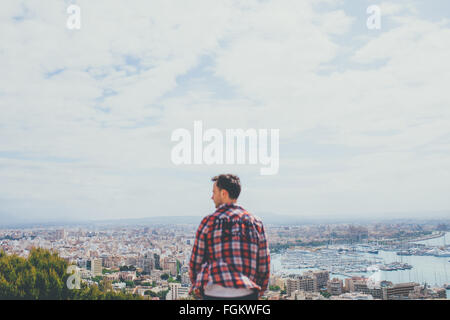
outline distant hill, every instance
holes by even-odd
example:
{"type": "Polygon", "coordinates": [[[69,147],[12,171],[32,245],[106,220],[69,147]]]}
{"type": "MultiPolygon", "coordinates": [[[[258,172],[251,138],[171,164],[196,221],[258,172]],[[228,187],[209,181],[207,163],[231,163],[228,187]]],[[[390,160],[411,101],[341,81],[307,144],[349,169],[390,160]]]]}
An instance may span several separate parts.
{"type": "MultiPolygon", "coordinates": [[[[94,224],[109,225],[144,225],[165,224],[163,225],[172,224],[191,224],[198,225],[204,216],[159,216],[155,217],[142,218],[130,219],[122,219],[106,220],[90,221],[94,224]]],[[[305,224],[322,223],[320,220],[302,217],[298,217],[285,215],[277,215],[269,213],[263,213],[261,214],[256,214],[256,216],[260,217],[265,224],[305,224]]],[[[324,219],[323,223],[327,222],[324,219]]]]}
{"type": "MultiPolygon", "coordinates": [[[[0,212],[0,228],[15,228],[20,229],[34,227],[73,226],[104,225],[109,225],[113,226],[122,225],[148,225],[189,224],[198,225],[205,215],[187,216],[160,216],[140,218],[114,219],[95,220],[55,219],[26,219],[4,214],[0,212]]],[[[347,216],[336,216],[330,217],[311,215],[310,216],[304,215],[300,216],[276,214],[269,212],[252,212],[263,220],[264,224],[281,225],[329,224],[338,223],[387,223],[391,224],[402,223],[409,223],[413,224],[420,223],[438,224],[446,221],[450,224],[450,213],[447,218],[440,218],[431,216],[431,213],[422,215],[426,218],[417,218],[417,215],[410,218],[406,218],[398,217],[397,219],[395,214],[376,215],[366,216],[362,215],[357,217],[347,216]]],[[[401,215],[406,217],[406,214],[401,215]]]]}
{"type": "MultiPolygon", "coordinates": [[[[393,224],[398,223],[432,223],[437,224],[442,222],[444,220],[429,218],[425,219],[405,218],[391,218],[391,219],[371,217],[329,217],[313,216],[307,217],[303,216],[281,215],[267,212],[265,213],[256,213],[255,215],[261,218],[264,224],[281,225],[296,225],[319,224],[342,223],[371,223],[375,222],[380,223],[389,223],[393,224]]],[[[191,224],[198,225],[203,217],[199,215],[200,216],[160,216],[143,218],[129,219],[100,220],[96,221],[91,221],[92,224],[111,225],[151,225],[160,224],[164,225],[171,224],[191,224]]]]}

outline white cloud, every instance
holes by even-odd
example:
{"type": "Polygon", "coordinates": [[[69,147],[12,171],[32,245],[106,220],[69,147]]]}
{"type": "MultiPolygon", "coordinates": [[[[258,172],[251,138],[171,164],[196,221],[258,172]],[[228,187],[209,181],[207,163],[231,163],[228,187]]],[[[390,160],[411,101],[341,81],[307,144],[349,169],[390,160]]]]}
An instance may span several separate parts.
{"type": "Polygon", "coordinates": [[[397,15],[401,13],[412,13],[417,14],[418,12],[417,8],[415,7],[413,3],[404,1],[396,1],[394,2],[384,2],[380,4],[381,14],[384,16],[388,16],[397,15]]]}
{"type": "Polygon", "coordinates": [[[5,1],[0,14],[1,41],[0,46],[0,160],[1,194],[11,211],[25,200],[33,201],[36,210],[53,207],[96,217],[145,216],[159,213],[149,207],[180,215],[180,203],[189,202],[203,214],[210,209],[208,178],[226,167],[175,167],[170,161],[170,132],[179,127],[191,128],[194,120],[202,120],[208,128],[281,128],[281,175],[263,180],[257,174],[259,167],[235,167],[253,187],[242,197],[257,210],[293,213],[303,212],[384,211],[434,208],[448,209],[447,183],[438,177],[448,177],[449,100],[446,85],[450,80],[448,25],[418,17],[413,6],[388,2],[382,3],[382,12],[396,23],[394,27],[371,34],[352,33],[356,21],[342,1],[321,1],[330,7],[317,12],[316,1],[227,1],[219,3],[203,0],[191,2],[169,1],[76,1],[81,8],[82,28],[78,32],[66,29],[66,2],[45,0],[29,2],[5,1]],[[367,40],[359,48],[345,47],[336,39],[346,39],[346,44],[362,37],[367,40]],[[344,150],[342,156],[334,155],[328,145],[344,150]],[[211,58],[210,64],[200,70],[204,55],[211,58]],[[314,148],[320,147],[331,155],[314,154],[314,148]],[[274,195],[271,186],[275,183],[281,186],[274,195]],[[197,81],[192,87],[183,84],[183,77],[191,84],[197,81]],[[218,92],[226,85],[228,93],[218,92]],[[296,144],[303,137],[306,143],[296,144]]]}

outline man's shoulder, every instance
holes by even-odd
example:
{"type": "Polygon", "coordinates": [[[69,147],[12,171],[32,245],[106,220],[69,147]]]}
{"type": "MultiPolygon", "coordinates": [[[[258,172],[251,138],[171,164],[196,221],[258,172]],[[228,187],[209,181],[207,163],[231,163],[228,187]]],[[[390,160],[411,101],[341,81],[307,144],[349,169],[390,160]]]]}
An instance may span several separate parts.
{"type": "Polygon", "coordinates": [[[206,217],[210,221],[220,220],[224,219],[226,220],[243,221],[262,226],[262,219],[258,216],[251,213],[242,207],[238,205],[228,205],[230,206],[219,207],[215,212],[210,215],[206,217]]]}
{"type": "Polygon", "coordinates": [[[215,220],[214,213],[210,214],[209,214],[203,217],[200,223],[200,226],[206,226],[210,223],[215,220]]]}
{"type": "Polygon", "coordinates": [[[240,206],[234,205],[233,206],[223,207],[218,208],[215,212],[205,216],[202,220],[201,225],[201,232],[206,235],[211,233],[215,230],[220,229],[227,225],[229,226],[238,224],[239,225],[246,225],[246,228],[250,228],[257,232],[258,237],[264,237],[264,228],[263,223],[261,218],[249,212],[240,206]]]}

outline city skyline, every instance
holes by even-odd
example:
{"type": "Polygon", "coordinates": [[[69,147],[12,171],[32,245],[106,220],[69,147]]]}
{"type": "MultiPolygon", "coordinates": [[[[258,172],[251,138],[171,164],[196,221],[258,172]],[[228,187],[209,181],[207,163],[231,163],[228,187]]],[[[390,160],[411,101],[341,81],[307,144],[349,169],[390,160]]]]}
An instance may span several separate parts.
{"type": "MultiPolygon", "coordinates": [[[[445,299],[449,297],[448,260],[450,256],[450,247],[447,243],[450,223],[394,224],[369,223],[364,225],[345,224],[317,225],[266,225],[271,261],[269,285],[261,300],[311,300],[380,299],[385,300],[408,299],[445,299]]],[[[58,227],[38,227],[25,229],[0,229],[0,258],[5,265],[14,265],[27,260],[38,268],[40,273],[49,273],[45,263],[37,263],[35,258],[48,259],[52,253],[54,263],[64,264],[68,271],[58,270],[59,275],[69,291],[83,289],[83,299],[91,299],[85,286],[95,291],[96,286],[104,293],[145,299],[194,299],[188,294],[190,289],[189,263],[195,238],[196,224],[174,225],[167,224],[147,226],[105,225],[98,227],[93,225],[58,227]]],[[[27,283],[35,283],[36,287],[28,286],[23,290],[2,291],[2,298],[29,297],[33,289],[40,289],[40,298],[45,298],[45,289],[25,272],[19,272],[18,276],[29,279],[27,283]]],[[[6,289],[19,285],[22,281],[13,281],[18,277],[10,277],[12,268],[4,267],[0,272],[12,284],[6,289]]],[[[53,297],[59,299],[73,295],[66,290],[59,295],[53,297]]]]}
{"type": "MultiPolygon", "coordinates": [[[[315,216],[281,215],[270,213],[263,213],[258,215],[265,223],[273,225],[295,225],[334,224],[356,224],[377,223],[384,224],[407,223],[415,224],[426,223],[432,223],[437,224],[450,222],[447,212],[433,213],[416,213],[412,216],[411,213],[403,213],[397,216],[391,212],[389,216],[381,215],[373,215],[365,217],[343,216],[315,216]]],[[[176,225],[191,224],[196,225],[210,212],[202,215],[166,216],[153,216],[134,218],[97,219],[77,218],[70,217],[68,218],[38,219],[34,220],[17,218],[13,216],[0,215],[0,230],[3,228],[31,228],[39,226],[65,226],[86,225],[91,224],[97,226],[103,226],[107,225],[116,226],[136,226],[140,225],[144,226],[161,225],[176,225]]]]}

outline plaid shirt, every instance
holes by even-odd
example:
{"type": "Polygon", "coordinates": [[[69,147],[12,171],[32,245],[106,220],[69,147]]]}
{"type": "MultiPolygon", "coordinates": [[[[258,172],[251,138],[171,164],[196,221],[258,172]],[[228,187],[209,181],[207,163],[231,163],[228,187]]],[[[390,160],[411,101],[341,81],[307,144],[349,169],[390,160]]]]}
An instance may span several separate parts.
{"type": "Polygon", "coordinates": [[[215,284],[226,287],[256,289],[261,296],[267,288],[270,272],[270,255],[263,225],[260,219],[250,214],[241,207],[234,204],[223,204],[214,213],[203,218],[197,231],[190,261],[190,278],[192,285],[189,293],[193,292],[197,297],[201,297],[207,284],[215,284]]]}

